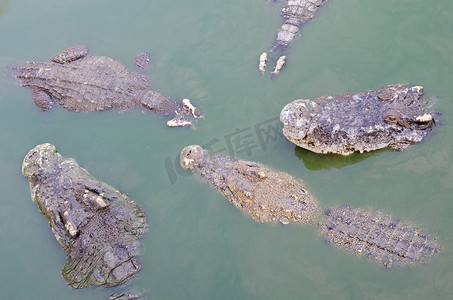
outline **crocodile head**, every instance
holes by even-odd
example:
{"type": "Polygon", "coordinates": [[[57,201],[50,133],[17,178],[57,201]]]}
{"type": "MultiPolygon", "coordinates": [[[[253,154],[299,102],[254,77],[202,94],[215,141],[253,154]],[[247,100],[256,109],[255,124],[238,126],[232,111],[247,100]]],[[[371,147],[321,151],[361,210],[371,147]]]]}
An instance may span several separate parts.
{"type": "Polygon", "coordinates": [[[192,170],[196,168],[203,160],[206,156],[207,155],[207,151],[202,148],[201,146],[197,145],[186,146],[181,152],[180,155],[180,164],[182,168],[186,169],[190,169],[192,170]]]}
{"type": "Polygon", "coordinates": [[[55,237],[67,254],[67,261],[61,272],[64,278],[73,288],[82,288],[94,285],[101,285],[107,287],[122,284],[139,271],[140,266],[136,259],[138,252],[138,239],[146,230],[146,218],[143,212],[129,197],[103,182],[97,180],[73,160],[62,157],[52,144],[41,144],[30,150],[24,159],[22,169],[23,175],[29,179],[32,200],[37,204],[40,212],[46,218],[55,237]]]}
{"type": "Polygon", "coordinates": [[[319,153],[338,153],[344,155],[348,155],[356,151],[363,152],[383,148],[388,146],[396,150],[404,150],[411,144],[421,141],[427,134],[434,123],[433,115],[425,111],[423,102],[421,98],[423,94],[423,88],[419,86],[409,87],[396,84],[376,90],[353,94],[347,94],[335,96],[323,96],[314,101],[308,100],[295,100],[284,107],[280,115],[280,121],[284,124],[283,133],[290,141],[303,148],[319,153]]]}

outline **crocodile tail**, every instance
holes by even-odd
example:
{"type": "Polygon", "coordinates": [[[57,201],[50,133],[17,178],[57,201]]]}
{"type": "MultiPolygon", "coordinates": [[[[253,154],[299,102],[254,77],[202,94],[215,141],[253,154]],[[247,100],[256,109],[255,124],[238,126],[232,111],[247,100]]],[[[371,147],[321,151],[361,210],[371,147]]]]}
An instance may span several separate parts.
{"type": "Polygon", "coordinates": [[[330,242],[336,246],[380,261],[387,267],[400,266],[410,263],[423,263],[441,251],[435,238],[426,234],[416,226],[401,221],[390,216],[379,213],[374,213],[359,209],[353,209],[347,206],[328,210],[324,214],[320,223],[319,223],[322,235],[330,242]]]}

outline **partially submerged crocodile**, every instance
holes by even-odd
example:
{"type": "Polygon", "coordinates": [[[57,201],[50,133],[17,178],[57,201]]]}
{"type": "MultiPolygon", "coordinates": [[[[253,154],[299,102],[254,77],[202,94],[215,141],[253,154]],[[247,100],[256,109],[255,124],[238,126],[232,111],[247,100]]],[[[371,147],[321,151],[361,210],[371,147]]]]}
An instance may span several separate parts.
{"type": "MultiPolygon", "coordinates": [[[[274,76],[279,73],[285,64],[286,60],[285,54],[295,38],[303,24],[312,19],[317,11],[327,0],[286,0],[286,1],[281,10],[281,14],[284,20],[284,22],[277,34],[272,46],[269,51],[269,53],[279,53],[280,56],[272,74],[274,76]]],[[[265,71],[267,60],[267,53],[265,52],[260,56],[259,69],[262,75],[265,71]]]]}
{"type": "MultiPolygon", "coordinates": [[[[143,108],[167,115],[174,118],[167,122],[167,126],[190,126],[194,118],[201,117],[200,111],[192,105],[188,99],[184,99],[184,103],[178,103],[156,92],[149,89],[149,79],[144,75],[133,72],[114,60],[104,56],[87,56],[88,50],[87,46],[82,45],[63,50],[47,62],[30,62],[24,66],[12,68],[13,76],[19,79],[22,85],[30,87],[33,91],[33,101],[38,108],[44,111],[50,110],[53,106],[53,100],[69,111],[99,111],[113,109],[127,110],[134,108],[143,108]]],[[[147,67],[146,54],[140,54],[136,63],[140,67],[147,67]]]]}
{"type": "Polygon", "coordinates": [[[405,224],[389,216],[346,207],[328,210],[324,214],[320,214],[318,204],[314,198],[300,182],[287,173],[279,172],[259,163],[240,160],[221,155],[211,155],[199,145],[191,145],[182,150],[180,156],[180,163],[182,167],[196,172],[213,187],[227,197],[229,201],[239,209],[248,214],[257,222],[305,223],[318,226],[322,235],[334,244],[347,250],[365,254],[369,257],[383,262],[386,267],[396,266],[416,262],[424,262],[440,251],[435,239],[423,233],[418,227],[405,224]]]}
{"type": "Polygon", "coordinates": [[[259,222],[270,222],[279,221],[284,224],[295,222],[310,223],[318,211],[318,205],[316,200],[309,194],[300,181],[296,180],[286,173],[275,171],[268,167],[258,163],[240,160],[221,155],[209,156],[207,151],[196,144],[183,149],[180,155],[180,163],[183,168],[198,171],[203,178],[215,188],[226,196],[230,202],[259,222]]]}
{"type": "Polygon", "coordinates": [[[308,100],[295,100],[284,107],[280,115],[280,121],[284,124],[283,132],[287,139],[300,147],[319,153],[336,153],[344,155],[348,155],[356,151],[363,152],[383,148],[388,146],[396,150],[404,150],[414,143],[419,142],[427,136],[435,122],[432,114],[426,111],[422,100],[423,90],[421,86],[408,87],[400,84],[385,86],[381,89],[353,94],[347,94],[336,96],[323,96],[314,101],[308,100]]]}
{"type": "Polygon", "coordinates": [[[66,282],[74,288],[82,288],[99,285],[106,287],[116,286],[123,283],[139,271],[140,265],[136,259],[138,252],[138,239],[144,232],[147,226],[144,212],[126,195],[107,184],[99,181],[94,178],[84,169],[78,166],[74,160],[63,158],[52,144],[43,144],[37,146],[28,153],[24,159],[22,167],[22,174],[30,181],[31,198],[37,205],[42,215],[46,218],[55,237],[67,254],[67,260],[61,272],[66,282]]]}

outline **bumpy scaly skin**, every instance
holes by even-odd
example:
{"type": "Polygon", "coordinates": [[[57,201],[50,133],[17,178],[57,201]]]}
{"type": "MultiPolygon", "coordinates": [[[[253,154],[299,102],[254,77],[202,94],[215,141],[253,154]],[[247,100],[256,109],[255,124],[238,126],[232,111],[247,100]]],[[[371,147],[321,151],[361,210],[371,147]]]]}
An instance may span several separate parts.
{"type": "Polygon", "coordinates": [[[108,300],[127,300],[142,299],[142,293],[121,293],[117,294],[114,294],[110,296],[109,296],[108,300]]]}
{"type": "Polygon", "coordinates": [[[423,140],[431,129],[434,123],[433,116],[425,111],[421,98],[423,94],[423,88],[419,86],[409,87],[397,84],[376,90],[353,94],[347,94],[336,96],[323,96],[314,101],[306,100],[295,100],[284,107],[280,115],[280,121],[284,124],[283,132],[288,140],[303,148],[319,153],[336,153],[344,155],[348,155],[356,151],[361,152],[375,150],[389,146],[396,150],[404,150],[412,144],[423,140]]]}
{"type": "MultiPolygon", "coordinates": [[[[195,116],[185,109],[181,103],[177,103],[162,95],[149,89],[149,80],[146,76],[130,71],[121,64],[110,58],[102,56],[85,56],[89,50],[86,46],[82,45],[64,50],[55,56],[48,62],[32,62],[24,66],[12,68],[13,75],[20,80],[22,85],[30,87],[34,93],[33,99],[38,108],[44,111],[51,109],[54,100],[68,110],[73,111],[99,111],[111,109],[127,110],[134,108],[144,108],[176,118],[172,126],[183,126],[191,124],[195,116]]],[[[141,65],[143,68],[145,62],[141,61],[141,65]]]]}
{"type": "Polygon", "coordinates": [[[47,219],[55,237],[67,254],[67,260],[62,270],[63,278],[74,288],[83,288],[95,285],[101,285],[107,287],[122,284],[139,271],[140,266],[136,259],[138,239],[146,229],[146,219],[144,213],[129,197],[110,186],[93,178],[86,170],[78,166],[74,160],[63,158],[52,144],[43,144],[37,146],[26,155],[22,167],[22,174],[29,179],[32,200],[37,204],[42,215],[47,219]]]}
{"type": "Polygon", "coordinates": [[[138,54],[137,55],[135,58],[135,64],[139,69],[146,70],[148,69],[150,60],[151,57],[149,53],[146,52],[142,52],[138,54]]]}
{"type": "Polygon", "coordinates": [[[52,58],[51,57],[50,61],[63,64],[66,63],[74,61],[87,55],[89,50],[87,46],[85,45],[81,45],[73,47],[64,50],[60,52],[52,58]]]}
{"type": "Polygon", "coordinates": [[[292,43],[302,25],[314,17],[316,11],[328,0],[287,0],[282,8],[281,13],[284,19],[284,23],[281,27],[270,51],[271,52],[278,50],[282,53],[285,53],[292,43]]]}
{"type": "Polygon", "coordinates": [[[425,234],[417,227],[402,223],[401,221],[390,216],[379,213],[374,214],[360,209],[352,209],[348,207],[342,207],[326,211],[320,224],[321,232],[330,242],[337,246],[356,253],[362,254],[382,262],[386,267],[399,266],[411,263],[424,262],[439,252],[440,250],[435,239],[425,234]]]}
{"type": "MultiPolygon", "coordinates": [[[[328,0],[286,0],[286,1],[281,10],[282,17],[284,18],[284,22],[277,34],[272,46],[269,51],[271,53],[278,53],[280,56],[271,75],[272,79],[278,74],[285,64],[286,60],[286,53],[299,31],[302,25],[314,17],[316,11],[328,0]]],[[[267,60],[267,53],[265,52],[260,56],[259,69],[262,75],[265,72],[266,64],[262,59],[264,53],[267,60]]],[[[277,2],[277,0],[273,0],[273,2],[277,2]]]]}
{"type": "MultiPolygon", "coordinates": [[[[102,56],[89,56],[82,59],[78,59],[69,63],[61,64],[50,62],[41,62],[31,63],[23,67],[17,68],[16,77],[21,81],[22,85],[30,87],[34,91],[41,91],[52,96],[53,100],[61,105],[66,109],[72,111],[100,111],[114,108],[124,110],[142,107],[140,101],[148,91],[149,82],[146,76],[130,71],[117,62],[110,58],[102,56]]],[[[167,98],[156,94],[160,102],[169,101],[167,98]]]]}
{"type": "Polygon", "coordinates": [[[216,155],[211,157],[201,146],[193,145],[183,149],[180,155],[180,164],[184,168],[198,171],[202,178],[227,197],[229,201],[239,209],[250,215],[257,222],[272,222],[279,221],[284,224],[296,222],[301,223],[310,223],[318,211],[318,203],[307,191],[301,183],[286,173],[275,171],[264,165],[258,163],[234,159],[226,156],[216,155]]]}

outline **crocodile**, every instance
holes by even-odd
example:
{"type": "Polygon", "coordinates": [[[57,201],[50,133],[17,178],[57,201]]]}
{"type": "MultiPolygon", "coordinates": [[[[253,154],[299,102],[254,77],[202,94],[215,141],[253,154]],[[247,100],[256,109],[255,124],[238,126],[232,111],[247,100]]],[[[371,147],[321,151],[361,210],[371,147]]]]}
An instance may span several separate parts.
{"type": "MultiPolygon", "coordinates": [[[[44,112],[52,109],[54,101],[69,111],[99,111],[111,109],[127,110],[133,108],[146,109],[165,114],[173,118],[167,122],[167,126],[191,126],[194,119],[201,117],[201,112],[197,109],[190,111],[185,104],[175,102],[169,98],[149,89],[149,79],[144,75],[133,72],[111,58],[103,56],[88,56],[88,46],[80,45],[61,51],[47,62],[30,62],[26,65],[12,68],[12,75],[20,81],[22,86],[30,87],[33,92],[33,100],[36,106],[44,112]]],[[[136,64],[145,68],[146,62],[146,54],[139,54],[136,64]]]]}
{"type": "Polygon", "coordinates": [[[283,124],[283,133],[287,139],[298,146],[317,153],[333,153],[348,155],[356,151],[361,153],[387,147],[401,151],[407,149],[410,145],[422,141],[432,129],[435,120],[432,113],[426,111],[425,107],[426,101],[422,101],[423,87],[419,86],[410,87],[399,84],[394,84],[375,90],[357,93],[334,96],[322,96],[314,101],[308,100],[296,100],[286,105],[281,111],[280,120],[283,124]]]}
{"type": "Polygon", "coordinates": [[[327,210],[321,214],[318,202],[308,191],[301,181],[286,173],[273,170],[269,167],[259,163],[235,159],[224,155],[211,155],[199,145],[192,145],[184,148],[180,154],[180,163],[182,168],[191,170],[199,174],[201,178],[207,182],[226,197],[232,204],[258,222],[279,222],[285,225],[290,223],[297,224],[307,224],[318,229],[326,240],[337,246],[353,252],[360,253],[381,262],[387,267],[400,266],[410,263],[423,263],[436,254],[440,252],[436,239],[427,235],[416,226],[412,226],[379,212],[369,212],[364,210],[345,207],[327,210]]]}
{"type": "MultiPolygon", "coordinates": [[[[285,55],[302,26],[307,22],[312,19],[319,8],[327,2],[327,0],[286,0],[281,10],[281,14],[284,20],[284,22],[277,34],[269,51],[269,54],[276,53],[280,56],[278,60],[280,64],[277,63],[271,75],[273,77],[278,74],[285,64],[280,63],[286,61],[286,57],[285,55]]],[[[260,57],[259,69],[262,74],[265,72],[266,63],[263,64],[262,57],[267,56],[267,52],[263,52],[260,57]]],[[[276,0],[272,2],[277,2],[276,0]]]]}
{"type": "Polygon", "coordinates": [[[22,174],[29,179],[32,201],[37,204],[40,212],[46,219],[56,239],[66,253],[67,259],[61,271],[63,277],[70,286],[77,289],[95,286],[112,287],[123,283],[140,270],[140,265],[137,260],[139,239],[147,229],[146,217],[142,209],[127,196],[108,184],[97,180],[72,159],[62,157],[57,151],[54,145],[48,143],[37,146],[29,151],[24,159],[22,167],[22,174]]]}
{"type": "Polygon", "coordinates": [[[313,216],[317,215],[318,207],[317,201],[308,192],[302,183],[286,173],[273,170],[269,167],[259,163],[240,160],[221,155],[211,155],[199,145],[191,145],[182,150],[180,156],[180,164],[185,169],[195,170],[216,189],[226,196],[231,203],[244,212],[248,214],[255,220],[259,222],[273,222],[278,221],[284,224],[293,223],[309,223],[313,221],[313,216]]]}

